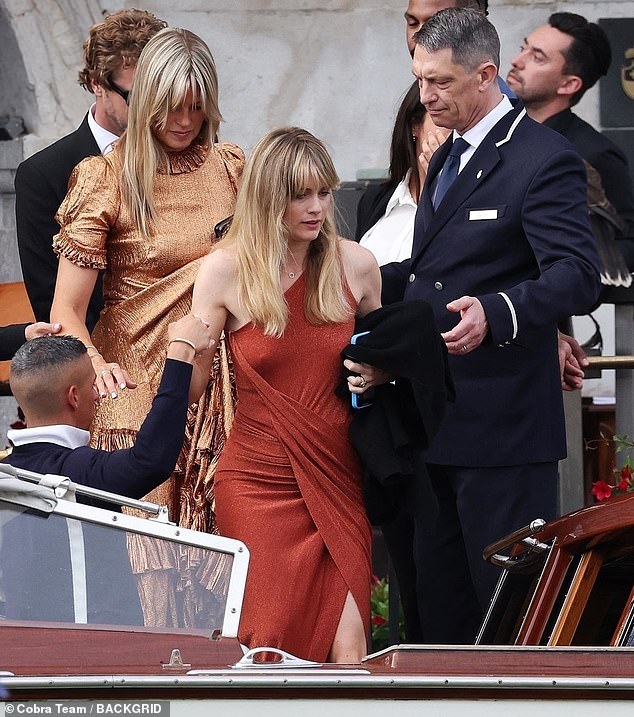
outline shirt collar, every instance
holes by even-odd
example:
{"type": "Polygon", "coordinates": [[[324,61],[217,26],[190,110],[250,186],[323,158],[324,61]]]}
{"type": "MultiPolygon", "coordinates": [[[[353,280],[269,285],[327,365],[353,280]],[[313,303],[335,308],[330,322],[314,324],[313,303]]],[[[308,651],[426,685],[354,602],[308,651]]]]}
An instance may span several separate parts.
{"type": "Polygon", "coordinates": [[[93,104],[88,113],[88,121],[89,127],[102,154],[106,154],[113,149],[113,143],[119,139],[117,135],[102,127],[97,123],[94,117],[95,104],[93,104]]]}
{"type": "Polygon", "coordinates": [[[21,429],[8,429],[7,436],[10,442],[15,446],[19,446],[32,443],[50,443],[72,449],[88,445],[90,440],[90,432],[67,424],[53,425],[21,429]]]}
{"type": "MultiPolygon", "coordinates": [[[[473,127],[462,135],[463,139],[468,142],[471,146],[477,149],[492,128],[509,112],[513,110],[513,106],[509,99],[506,95],[502,95],[502,98],[498,104],[473,127]]],[[[454,142],[459,135],[454,129],[453,134],[454,142]]]]}
{"type": "Polygon", "coordinates": [[[411,174],[411,169],[407,171],[407,172],[403,180],[396,187],[386,207],[385,216],[389,215],[393,209],[399,206],[406,205],[417,207],[417,203],[412,196],[409,187],[409,182],[411,174]]]}

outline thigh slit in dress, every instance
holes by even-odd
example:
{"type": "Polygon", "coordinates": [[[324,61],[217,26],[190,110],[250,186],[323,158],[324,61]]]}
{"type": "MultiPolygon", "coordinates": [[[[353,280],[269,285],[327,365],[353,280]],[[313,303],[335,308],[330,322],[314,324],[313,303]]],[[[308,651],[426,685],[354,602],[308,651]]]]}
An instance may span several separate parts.
{"type": "Polygon", "coordinates": [[[363,505],[360,464],[348,438],[351,404],[333,393],[341,373],[340,350],[348,343],[354,327],[354,317],[340,324],[310,325],[304,314],[305,279],[302,274],[285,294],[290,310],[290,321],[281,339],[269,336],[250,323],[229,335],[239,397],[234,421],[216,472],[216,516],[220,533],[244,541],[251,555],[239,637],[248,647],[265,646],[281,648],[301,658],[326,661],[348,592],[352,593],[367,632],[369,617],[371,531],[363,505]]]}

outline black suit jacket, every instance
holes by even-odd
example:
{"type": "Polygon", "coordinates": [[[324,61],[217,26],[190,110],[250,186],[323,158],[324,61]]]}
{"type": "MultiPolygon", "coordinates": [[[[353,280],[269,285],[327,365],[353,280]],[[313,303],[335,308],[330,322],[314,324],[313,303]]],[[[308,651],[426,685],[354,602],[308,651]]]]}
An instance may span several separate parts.
{"type": "Polygon", "coordinates": [[[630,269],[634,268],[634,197],[631,178],[627,159],[619,147],[569,109],[545,119],[544,124],[566,137],[581,156],[585,160],[595,168],[601,177],[601,182],[606,195],[625,225],[623,234],[618,236],[620,248],[630,269]]]}
{"type": "Polygon", "coordinates": [[[18,349],[25,341],[25,331],[27,324],[20,324],[16,325],[11,325],[4,327],[0,327],[0,361],[10,360],[18,349]]]}
{"type": "MultiPolygon", "coordinates": [[[[446,347],[437,330],[431,308],[425,301],[406,301],[379,308],[356,321],[354,333],[369,332],[352,345],[346,346],[341,355],[384,369],[395,376],[395,381],[375,387],[372,404],[354,411],[350,427],[350,438],[361,459],[364,469],[364,494],[368,517],[373,524],[382,524],[393,519],[403,501],[418,498],[417,514],[424,515],[432,499],[425,465],[417,459],[421,450],[429,446],[443,418],[447,401],[454,399],[454,388],[449,372],[446,347]],[[417,483],[416,489],[404,488],[405,483],[417,483]]],[[[349,397],[346,378],[339,394],[349,397]]]]}
{"type": "MultiPolygon", "coordinates": [[[[54,216],[67,193],[68,181],[75,166],[86,157],[101,154],[90,128],[87,115],[77,130],[25,160],[18,167],[15,179],[17,240],[23,276],[28,296],[37,321],[49,321],[56,280],[58,261],[53,251],[52,239],[60,230],[54,216]]],[[[100,279],[96,285],[88,307],[86,324],[91,331],[103,306],[102,288],[100,279]]]]}
{"type": "Polygon", "coordinates": [[[357,208],[357,221],[355,235],[355,241],[359,242],[365,233],[379,221],[384,216],[387,205],[397,185],[395,181],[389,180],[378,184],[371,184],[366,188],[359,201],[357,208]]]}
{"type": "Polygon", "coordinates": [[[457,394],[425,458],[431,463],[470,467],[515,465],[556,461],[565,455],[565,431],[557,349],[557,323],[566,317],[587,311],[595,303],[600,291],[599,262],[587,211],[585,170],[580,156],[564,137],[530,119],[522,109],[514,108],[491,129],[449,190],[435,213],[432,207],[430,188],[449,153],[451,138],[433,155],[416,218],[412,259],[383,267],[384,303],[401,299],[422,299],[430,302],[441,333],[457,325],[460,316],[447,310],[446,304],[465,295],[476,296],[483,305],[490,331],[481,346],[466,355],[449,357],[457,394]]]}

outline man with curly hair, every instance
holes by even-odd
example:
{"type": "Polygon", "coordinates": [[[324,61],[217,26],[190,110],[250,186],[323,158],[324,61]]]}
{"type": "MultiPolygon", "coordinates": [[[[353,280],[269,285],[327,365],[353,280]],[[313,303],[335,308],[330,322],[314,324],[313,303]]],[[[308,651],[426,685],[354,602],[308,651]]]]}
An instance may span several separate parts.
{"type": "MultiPolygon", "coordinates": [[[[66,194],[68,181],[74,167],[85,157],[108,152],[127,126],[127,100],[139,56],[145,44],[167,24],[149,12],[133,9],[124,9],[107,16],[102,22],[93,26],[83,47],[84,67],[79,74],[79,84],[95,96],[95,101],[78,129],[24,161],[18,167],[15,179],[17,240],[24,282],[37,321],[48,321],[55,287],[58,263],[52,248],[52,238],[60,230],[54,216],[66,194]]],[[[87,325],[92,329],[103,305],[101,283],[97,282],[87,313],[87,325]]]]}

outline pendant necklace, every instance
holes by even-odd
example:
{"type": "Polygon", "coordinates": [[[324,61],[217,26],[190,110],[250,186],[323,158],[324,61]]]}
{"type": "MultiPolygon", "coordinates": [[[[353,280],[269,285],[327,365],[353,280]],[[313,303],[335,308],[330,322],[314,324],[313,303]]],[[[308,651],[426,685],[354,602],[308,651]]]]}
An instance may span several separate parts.
{"type": "MultiPolygon", "coordinates": [[[[296,275],[297,275],[295,271],[287,271],[287,276],[288,274],[289,279],[295,279],[296,275]]],[[[289,252],[295,264],[297,269],[299,269],[299,265],[296,260],[294,256],[291,252],[289,252]]]]}

